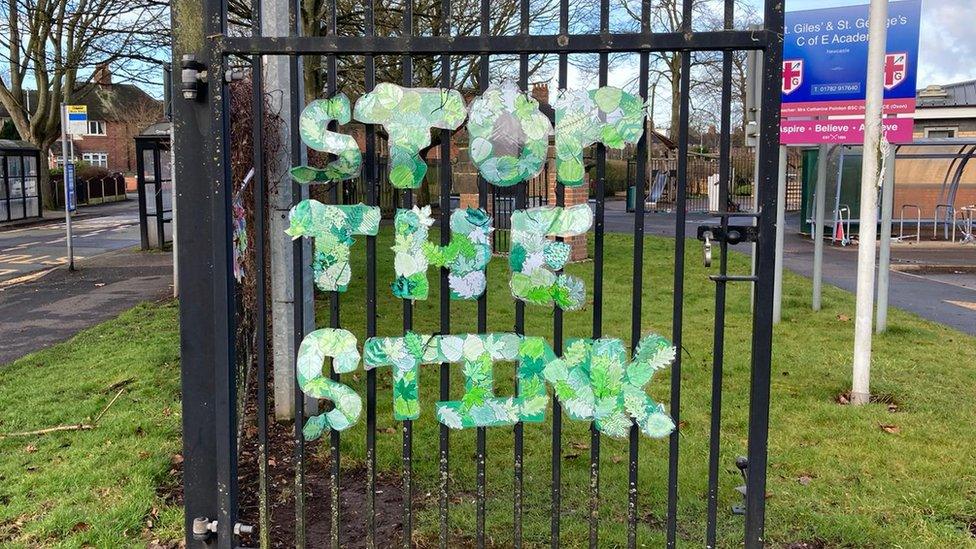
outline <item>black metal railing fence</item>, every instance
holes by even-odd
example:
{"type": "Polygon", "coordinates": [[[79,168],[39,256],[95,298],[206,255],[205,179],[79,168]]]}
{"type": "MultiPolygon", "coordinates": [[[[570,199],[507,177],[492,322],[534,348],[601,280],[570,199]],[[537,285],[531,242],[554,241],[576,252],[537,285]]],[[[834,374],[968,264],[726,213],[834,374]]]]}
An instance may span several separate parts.
{"type": "MultiPolygon", "coordinates": [[[[638,75],[648,75],[652,51],[722,51],[722,147],[717,161],[697,167],[689,153],[690,54],[681,56],[680,109],[676,161],[658,167],[647,157],[646,134],[635,147],[634,174],[636,197],[630,277],[631,352],[642,336],[644,312],[644,207],[654,174],[667,174],[661,194],[675,209],[674,270],[670,314],[672,344],[682,350],[686,236],[685,214],[708,196],[707,175],[718,174],[718,215],[723,230],[737,217],[753,218],[758,224],[756,276],[728,276],[724,240],[719,274],[711,277],[716,286],[706,545],[715,546],[726,284],[738,281],[755,283],[748,432],[748,472],[743,539],[747,548],[761,547],[764,539],[770,359],[774,213],[780,65],[783,30],[783,2],[766,0],[763,30],[733,31],[734,0],[724,0],[724,30],[692,33],[693,1],[682,1],[680,32],[652,32],[650,1],[640,2],[637,32],[611,33],[610,1],[599,1],[599,34],[578,34],[570,31],[570,2],[559,0],[555,29],[530,32],[530,0],[518,2],[518,34],[503,37],[490,34],[491,2],[483,0],[479,9],[481,36],[453,36],[451,0],[430,7],[441,14],[432,35],[415,35],[413,1],[402,3],[402,23],[397,31],[378,36],[375,0],[367,0],[358,15],[365,31],[360,37],[337,34],[337,2],[325,3],[325,36],[303,37],[298,3],[290,4],[291,35],[267,39],[258,31],[230,37],[225,2],[205,0],[202,24],[211,47],[202,54],[211,75],[223,75],[230,60],[244,58],[253,64],[255,119],[262,120],[261,56],[289,56],[291,90],[300,89],[302,56],[325,56],[328,95],[337,92],[337,56],[359,56],[367,91],[375,86],[377,56],[400,56],[402,85],[414,85],[412,56],[431,55],[440,61],[440,85],[451,87],[451,58],[469,55],[477,60],[477,83],[482,92],[489,85],[492,55],[518,56],[518,84],[527,91],[530,55],[555,55],[559,89],[568,87],[569,54],[597,54],[599,85],[607,85],[611,53],[636,54],[638,75]],[[730,145],[731,53],[737,50],[763,50],[759,202],[750,213],[731,206],[739,195],[730,145]]],[[[258,450],[239,455],[235,337],[235,288],[231,273],[229,163],[227,83],[210,78],[206,117],[218,139],[201,132],[182,145],[207,147],[206,171],[213,185],[202,203],[180,196],[181,234],[210,243],[210,247],[179,247],[189,261],[181,262],[183,338],[194,343],[183,347],[186,505],[189,544],[196,542],[190,531],[197,526],[220,547],[235,547],[246,530],[241,523],[257,521],[263,537],[287,529],[298,547],[309,545],[309,530],[327,525],[325,537],[334,548],[347,543],[378,545],[378,522],[392,517],[379,514],[378,497],[390,490],[390,481],[379,476],[377,453],[379,391],[389,389],[373,369],[365,372],[365,438],[354,441],[334,429],[328,436],[329,471],[307,471],[309,449],[303,435],[305,394],[295,384],[295,423],[287,439],[293,451],[292,514],[270,514],[268,486],[283,479],[269,479],[268,371],[266,359],[265,238],[256,238],[258,297],[255,344],[258,450]],[[240,515],[240,460],[256,460],[260,463],[258,517],[240,515]],[[308,506],[310,476],[327,476],[328,521],[314,523],[322,508],[308,506]],[[346,447],[364,448],[362,477],[345,477],[340,462],[346,447]],[[365,483],[364,500],[351,508],[343,505],[344,483],[365,483]],[[366,527],[352,535],[341,525],[352,514],[362,518],[366,527]],[[213,426],[213,442],[191,437],[207,424],[213,426]],[[199,377],[213,390],[207,393],[191,382],[199,377]],[[208,516],[203,524],[193,516],[208,516]]],[[[396,316],[396,310],[378,310],[379,256],[391,257],[374,236],[366,236],[362,302],[330,293],[327,326],[343,327],[341,312],[352,308],[363,311],[362,337],[377,336],[380,317],[396,316]]],[[[384,195],[376,126],[366,124],[363,178],[357,184],[330,187],[330,201],[360,201],[384,208],[409,207],[417,202],[411,190],[384,195]]],[[[592,338],[604,336],[606,149],[597,144],[594,180],[593,293],[585,311],[592,315],[592,338]]],[[[682,372],[680,351],[670,371],[669,409],[677,426],[668,443],[666,513],[660,526],[669,548],[679,540],[678,481],[682,372]]],[[[438,448],[416,448],[423,459],[436,460],[438,490],[430,495],[429,505],[437,505],[440,547],[454,545],[450,509],[457,504],[450,454],[456,435],[440,424],[438,448]]],[[[563,413],[558,401],[553,405],[550,448],[532,448],[551,453],[548,487],[549,544],[578,543],[563,537],[563,413]]],[[[415,465],[413,421],[401,422],[400,511],[394,514],[396,538],[406,547],[414,543],[415,465]]],[[[524,425],[516,423],[509,457],[515,464],[511,487],[512,538],[499,543],[522,546],[526,492],[539,490],[539,478],[526,482],[524,425]]],[[[485,428],[476,429],[473,455],[475,491],[462,497],[474,501],[474,527],[461,542],[486,547],[488,445],[485,428]]],[[[646,522],[638,497],[648,487],[638,477],[641,456],[637,426],[630,430],[623,466],[627,468],[626,546],[638,546],[638,526],[646,522]]],[[[594,425],[590,427],[587,524],[589,546],[600,546],[601,435],[594,425]]],[[[440,210],[436,221],[442,245],[449,243],[452,188],[450,132],[444,130],[436,173],[440,210]]],[[[501,194],[479,180],[478,206],[523,209],[535,199],[526,181],[501,194]]],[[[446,269],[440,269],[439,333],[451,334],[452,312],[446,269]]],[[[263,200],[268,186],[258,170],[253,221],[260,236],[267,232],[263,200]]],[[[564,312],[558,306],[551,311],[551,343],[557,355],[564,347],[564,312]]],[[[294,299],[293,333],[296,345],[303,340],[306,313],[301,299],[294,299]]],[[[488,300],[483,293],[473,314],[478,333],[488,332],[488,300]]],[[[304,288],[303,242],[295,240],[294,288],[304,288]]],[[[514,301],[514,333],[526,333],[525,302],[514,301]]],[[[438,374],[440,398],[449,399],[451,370],[443,363],[438,374]]],[[[402,305],[402,331],[414,330],[414,303],[406,299],[402,305]]],[[[303,159],[298,132],[291,132],[290,153],[296,166],[303,159]]],[[[640,100],[648,101],[649,78],[638,78],[640,100]]],[[[297,128],[301,105],[292,100],[291,124],[297,128]]],[[[254,146],[254,166],[264,166],[263,147],[254,146]]],[[[557,185],[554,205],[566,205],[565,189],[557,185]]],[[[251,0],[251,14],[261,14],[261,0],[251,0]]]]}

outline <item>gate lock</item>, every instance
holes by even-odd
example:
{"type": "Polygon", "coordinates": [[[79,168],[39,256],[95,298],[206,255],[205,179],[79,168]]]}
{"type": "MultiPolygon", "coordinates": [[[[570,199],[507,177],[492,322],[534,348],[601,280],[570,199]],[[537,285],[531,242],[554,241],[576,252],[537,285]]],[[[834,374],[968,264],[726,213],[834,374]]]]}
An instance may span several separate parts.
{"type": "Polygon", "coordinates": [[[710,267],[712,262],[712,241],[726,242],[728,244],[734,245],[743,242],[754,242],[758,241],[758,227],[752,226],[729,226],[725,228],[721,226],[714,226],[700,225],[697,231],[697,239],[703,242],[703,261],[705,267],[710,267]]]}

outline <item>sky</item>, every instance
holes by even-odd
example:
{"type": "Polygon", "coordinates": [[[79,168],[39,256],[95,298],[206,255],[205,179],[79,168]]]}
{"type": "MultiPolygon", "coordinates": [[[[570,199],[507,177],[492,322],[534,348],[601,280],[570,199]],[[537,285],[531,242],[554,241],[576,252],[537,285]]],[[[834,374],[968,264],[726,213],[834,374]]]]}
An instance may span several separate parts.
{"type": "MultiPolygon", "coordinates": [[[[917,82],[919,88],[934,84],[941,84],[976,79],[976,2],[972,0],[922,0],[921,27],[919,45],[919,60],[917,82]]],[[[852,5],[868,4],[868,0],[786,0],[786,11],[792,11],[852,5]]],[[[761,12],[763,0],[746,0],[761,12]]]]}

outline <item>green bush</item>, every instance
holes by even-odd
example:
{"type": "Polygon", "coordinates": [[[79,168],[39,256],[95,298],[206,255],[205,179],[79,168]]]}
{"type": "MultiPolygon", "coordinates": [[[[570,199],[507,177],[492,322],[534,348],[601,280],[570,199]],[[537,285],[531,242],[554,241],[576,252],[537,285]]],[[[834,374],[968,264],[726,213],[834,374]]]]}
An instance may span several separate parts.
{"type": "MultiPolygon", "coordinates": [[[[629,184],[628,179],[628,163],[626,160],[614,159],[606,159],[606,166],[605,174],[606,182],[606,196],[612,196],[616,193],[625,191],[629,184]]],[[[591,182],[595,181],[596,177],[596,169],[595,164],[589,168],[588,173],[591,182]]],[[[590,188],[590,196],[595,197],[595,184],[591,183],[590,188]]]]}

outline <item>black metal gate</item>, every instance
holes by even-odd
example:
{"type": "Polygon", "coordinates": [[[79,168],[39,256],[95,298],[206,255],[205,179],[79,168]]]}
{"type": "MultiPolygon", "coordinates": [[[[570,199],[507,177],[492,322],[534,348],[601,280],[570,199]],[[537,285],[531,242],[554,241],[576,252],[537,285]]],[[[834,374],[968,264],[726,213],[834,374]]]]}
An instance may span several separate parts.
{"type": "MultiPolygon", "coordinates": [[[[747,497],[745,501],[744,538],[746,547],[763,546],[772,325],[773,260],[783,13],[782,0],[766,0],[763,29],[733,30],[733,0],[724,0],[724,31],[693,32],[692,0],[684,0],[680,32],[651,32],[651,0],[637,3],[638,32],[612,33],[610,0],[599,1],[599,33],[571,33],[569,0],[559,0],[558,30],[545,35],[529,32],[530,0],[519,0],[519,34],[492,36],[489,21],[492,2],[481,0],[481,35],[452,35],[452,0],[439,2],[439,23],[431,35],[415,35],[413,2],[401,2],[403,22],[396,36],[378,36],[374,0],[354,6],[364,23],[365,36],[338,36],[336,1],[322,3],[327,37],[301,37],[302,2],[290,2],[291,35],[282,37],[229,34],[227,0],[206,0],[174,3],[174,59],[184,59],[184,78],[175,91],[186,99],[175,103],[179,243],[184,419],[184,490],[188,544],[236,547],[250,528],[242,523],[272,525],[263,499],[259,516],[241,516],[239,507],[238,342],[235,321],[237,299],[233,275],[231,154],[228,68],[244,59],[253,64],[254,118],[262,120],[262,56],[289,56],[292,90],[301,90],[303,57],[325,57],[327,94],[337,91],[337,56],[357,56],[362,62],[365,90],[374,88],[377,56],[400,56],[404,86],[414,84],[412,56],[432,56],[439,60],[442,87],[449,87],[452,56],[471,56],[477,60],[480,89],[488,87],[491,56],[518,56],[520,88],[528,89],[529,56],[547,54],[558,57],[558,87],[567,87],[569,54],[596,54],[599,58],[599,86],[607,85],[610,55],[627,52],[638,55],[639,96],[647,101],[650,55],[658,51],[682,51],[681,67],[671,340],[681,350],[685,273],[689,106],[691,51],[723,52],[720,173],[729,174],[731,123],[731,51],[763,51],[763,96],[758,213],[719,211],[710,235],[721,248],[719,273],[711,277],[716,287],[705,544],[715,546],[718,509],[719,443],[726,294],[727,283],[740,281],[755,284],[749,404],[747,497]],[[725,251],[737,229],[740,237],[756,236],[755,275],[728,275],[725,251]],[[198,87],[192,69],[208,71],[198,87]],[[194,54],[200,64],[182,56],[194,54]]],[[[333,546],[377,543],[377,374],[373,369],[365,373],[366,436],[365,453],[365,539],[346,539],[341,532],[340,493],[341,479],[339,431],[330,431],[329,497],[333,514],[328,536],[333,546]]],[[[617,527],[600,521],[600,432],[590,426],[587,536],[562,538],[562,409],[554,404],[551,423],[551,474],[548,498],[551,545],[601,545],[601,530],[617,527]]],[[[631,298],[631,352],[641,337],[644,278],[644,202],[647,156],[646,133],[636,148],[638,194],[634,219],[631,298]]],[[[606,150],[596,145],[593,269],[592,337],[604,334],[605,208],[606,150]]],[[[426,459],[439,459],[438,491],[429,504],[438,506],[439,546],[451,546],[451,432],[441,424],[438,448],[417,448],[426,459]]],[[[255,349],[258,409],[267,412],[265,238],[255,239],[257,299],[255,349]]],[[[522,546],[523,534],[526,494],[539,491],[537,478],[526,484],[524,430],[519,422],[513,432],[512,537],[496,544],[522,546]]],[[[413,423],[405,420],[402,424],[401,510],[397,536],[407,547],[413,543],[415,497],[413,423]]],[[[305,546],[307,519],[303,394],[296,388],[294,516],[295,545],[305,546]]],[[[638,524],[647,520],[638,507],[639,491],[666,489],[647,485],[637,477],[640,460],[637,428],[631,427],[626,465],[629,472],[626,521],[627,546],[638,546],[638,524]]],[[[679,540],[679,430],[673,432],[668,447],[666,515],[660,525],[670,548],[679,540]]],[[[478,428],[475,453],[474,531],[465,543],[486,546],[486,429],[478,428]]],[[[376,336],[378,316],[397,312],[377,309],[377,236],[365,239],[365,302],[350,305],[365,308],[365,336],[376,336]]],[[[439,191],[441,245],[448,245],[451,192],[450,139],[441,139],[439,191]]],[[[367,205],[378,205],[377,127],[365,126],[364,182],[367,205]]],[[[680,351],[670,373],[670,413],[680,429],[682,368],[680,351]]],[[[439,334],[452,333],[447,269],[440,269],[439,334]]],[[[265,180],[257,169],[253,224],[258,235],[266,233],[265,180]]],[[[267,413],[257,413],[258,459],[263,487],[267,487],[267,413]]],[[[563,310],[552,310],[552,345],[558,355],[564,345],[563,310]]],[[[482,333],[488,330],[487,296],[478,299],[476,328],[482,333]]],[[[524,302],[515,301],[514,332],[523,333],[527,325],[524,302]]],[[[330,295],[329,326],[341,327],[339,295],[330,295]]],[[[440,399],[448,400],[450,371],[446,363],[439,368],[440,399]]],[[[404,333],[414,327],[413,303],[406,299],[401,313],[404,333]]],[[[514,208],[526,208],[528,193],[524,181],[514,191],[514,208]]],[[[296,241],[295,287],[302,287],[302,245],[296,241]]],[[[301,300],[296,299],[295,347],[303,339],[301,300]]],[[[292,131],[291,154],[295,165],[301,162],[300,138],[292,131]]],[[[483,178],[479,183],[479,205],[487,210],[490,193],[483,178]]],[[[415,203],[412,191],[400,192],[401,207],[415,203]]],[[[250,0],[252,21],[262,13],[260,0],[250,0]]],[[[289,117],[296,128],[301,106],[295,100],[289,117]]],[[[263,167],[262,146],[254,146],[254,165],[263,167]]],[[[727,205],[729,184],[723,181],[720,204],[727,205]]],[[[556,204],[565,204],[564,189],[557,186],[556,204]]],[[[261,144],[260,124],[255,124],[254,142],[261,144]]],[[[331,187],[331,200],[340,201],[337,187],[331,187]]]]}

